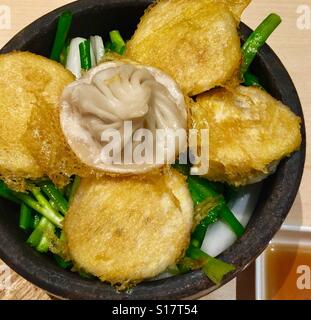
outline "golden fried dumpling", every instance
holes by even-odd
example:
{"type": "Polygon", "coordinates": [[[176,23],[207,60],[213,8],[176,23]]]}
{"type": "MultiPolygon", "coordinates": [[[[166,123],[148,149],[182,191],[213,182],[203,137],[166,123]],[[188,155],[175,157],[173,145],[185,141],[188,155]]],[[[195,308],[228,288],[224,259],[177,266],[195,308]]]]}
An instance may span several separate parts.
{"type": "Polygon", "coordinates": [[[193,220],[193,204],[184,177],[175,170],[170,170],[165,173],[154,173],[143,177],[139,176],[124,178],[83,179],[73,202],[65,219],[64,230],[67,242],[69,257],[73,260],[76,267],[96,276],[102,280],[125,288],[130,285],[156,276],[178,261],[183,255],[189,243],[193,220]]]}
{"type": "Polygon", "coordinates": [[[31,153],[22,141],[33,109],[44,109],[47,103],[57,109],[59,102],[59,98],[65,86],[73,80],[73,76],[59,64],[48,59],[28,52],[15,52],[8,54],[4,54],[0,56],[0,88],[1,92],[0,103],[0,151],[0,179],[4,179],[9,186],[17,190],[24,190],[24,180],[28,178],[37,178],[43,176],[43,171],[31,153]]]}
{"type": "Polygon", "coordinates": [[[299,149],[301,143],[300,120],[290,109],[272,97],[266,92],[258,88],[241,86],[231,92],[224,89],[216,89],[199,96],[191,108],[193,128],[198,129],[209,128],[210,139],[209,144],[209,154],[210,164],[207,178],[212,180],[226,182],[232,185],[239,186],[259,181],[275,171],[278,161],[299,149]]]}
{"type": "Polygon", "coordinates": [[[250,1],[227,1],[205,0],[163,0],[150,7],[142,18],[132,39],[128,42],[126,55],[130,58],[144,64],[160,68],[174,78],[179,84],[186,94],[195,95],[206,91],[217,86],[225,85],[237,73],[241,60],[240,40],[237,30],[238,19],[243,10],[250,1]]]}

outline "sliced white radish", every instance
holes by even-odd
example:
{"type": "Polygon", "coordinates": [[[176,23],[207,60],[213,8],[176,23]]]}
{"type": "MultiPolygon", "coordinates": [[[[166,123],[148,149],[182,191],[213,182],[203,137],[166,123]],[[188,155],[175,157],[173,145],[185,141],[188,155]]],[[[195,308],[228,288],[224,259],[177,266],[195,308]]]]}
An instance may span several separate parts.
{"type": "Polygon", "coordinates": [[[90,37],[91,45],[92,48],[95,55],[96,63],[97,64],[99,64],[105,54],[105,49],[102,37],[101,37],[97,35],[90,37]]]}
{"type": "Polygon", "coordinates": [[[94,51],[91,42],[90,45],[90,49],[91,63],[92,67],[94,67],[98,64],[97,63],[94,51]]]}
{"type": "MultiPolygon", "coordinates": [[[[263,183],[257,183],[259,184],[250,185],[242,188],[237,192],[236,196],[232,199],[228,205],[231,210],[243,226],[246,227],[249,221],[256,206],[261,189],[263,183]]],[[[208,228],[204,241],[202,245],[202,250],[214,258],[229,248],[237,239],[235,233],[223,222],[219,221],[208,228]]]]}
{"type": "Polygon", "coordinates": [[[78,38],[73,38],[70,43],[67,59],[66,66],[66,68],[70,71],[75,75],[77,79],[81,77],[81,65],[80,56],[79,45],[86,40],[85,38],[77,37],[78,38]]]}

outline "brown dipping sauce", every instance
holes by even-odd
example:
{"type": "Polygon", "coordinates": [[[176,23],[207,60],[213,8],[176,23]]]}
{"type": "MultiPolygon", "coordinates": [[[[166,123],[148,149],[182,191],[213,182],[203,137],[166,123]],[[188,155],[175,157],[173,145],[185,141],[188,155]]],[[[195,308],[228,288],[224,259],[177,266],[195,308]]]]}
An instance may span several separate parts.
{"type": "Polygon", "coordinates": [[[268,249],[265,256],[266,282],[266,295],[268,300],[311,300],[311,247],[299,247],[291,245],[279,244],[273,244],[268,249]]]}

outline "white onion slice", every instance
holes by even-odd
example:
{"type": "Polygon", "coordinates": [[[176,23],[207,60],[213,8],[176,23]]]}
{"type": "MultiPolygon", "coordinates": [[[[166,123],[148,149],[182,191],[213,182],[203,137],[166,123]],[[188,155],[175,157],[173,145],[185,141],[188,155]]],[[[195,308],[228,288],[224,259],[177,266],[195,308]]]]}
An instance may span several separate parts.
{"type": "MultiPolygon", "coordinates": [[[[77,79],[81,77],[82,73],[80,72],[82,71],[81,66],[80,54],[79,45],[87,39],[79,37],[78,37],[71,40],[69,48],[67,60],[66,64],[66,68],[70,71],[75,75],[77,79]]],[[[90,52],[91,60],[92,67],[95,67],[97,63],[94,51],[91,44],[90,48],[90,52]]]]}
{"type": "MultiPolygon", "coordinates": [[[[244,187],[239,190],[234,198],[228,205],[236,217],[244,227],[246,227],[250,219],[258,201],[258,200],[262,185],[262,183],[258,183],[244,187]]],[[[229,248],[237,239],[235,233],[223,222],[219,221],[208,228],[204,241],[202,245],[202,250],[214,258],[229,248]]]]}
{"type": "Polygon", "coordinates": [[[92,67],[94,67],[98,64],[97,63],[94,51],[91,42],[90,45],[90,49],[91,63],[92,67]]]}
{"type": "Polygon", "coordinates": [[[71,40],[69,48],[67,60],[66,64],[66,68],[70,71],[75,75],[77,79],[81,77],[81,65],[80,56],[79,45],[87,39],[84,38],[78,37],[71,40]]]}
{"type": "Polygon", "coordinates": [[[95,56],[96,62],[96,64],[99,64],[104,56],[105,54],[105,49],[102,37],[101,37],[97,35],[95,36],[90,36],[91,46],[95,56]]]}

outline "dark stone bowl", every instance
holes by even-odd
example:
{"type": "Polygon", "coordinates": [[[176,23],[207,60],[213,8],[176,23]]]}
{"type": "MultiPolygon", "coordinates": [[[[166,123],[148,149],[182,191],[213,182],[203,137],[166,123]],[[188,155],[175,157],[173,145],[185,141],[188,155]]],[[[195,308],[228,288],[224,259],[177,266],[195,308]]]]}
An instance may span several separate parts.
{"type": "MultiPolygon", "coordinates": [[[[163,280],[142,283],[135,287],[131,293],[118,293],[110,286],[95,280],[88,280],[80,278],[77,274],[60,269],[49,256],[40,254],[26,245],[26,236],[18,227],[18,207],[8,201],[0,200],[0,256],[9,266],[26,279],[56,296],[69,299],[171,299],[192,298],[202,296],[213,291],[217,288],[199,271],[163,280]]],[[[81,36],[87,37],[93,34],[107,35],[110,30],[119,29],[126,38],[130,38],[135,29],[138,22],[148,4],[152,2],[147,0],[82,0],[62,7],[44,16],[27,27],[17,35],[2,49],[1,54],[15,50],[27,50],[45,56],[49,56],[56,28],[57,18],[63,10],[68,9],[74,13],[73,25],[71,30],[70,37],[81,36]]],[[[266,181],[256,210],[247,228],[245,235],[226,251],[219,258],[236,266],[236,271],[225,278],[222,285],[235,277],[262,253],[285,219],[296,197],[301,180],[304,166],[305,154],[305,126],[302,122],[303,143],[299,152],[295,153],[292,157],[282,161],[276,173],[266,181]]],[[[303,119],[303,113],[297,93],[289,75],[280,61],[270,48],[266,45],[260,53],[253,66],[253,71],[260,79],[268,91],[275,97],[281,100],[303,119]]],[[[241,23],[241,36],[243,40],[252,31],[241,23]]]]}

